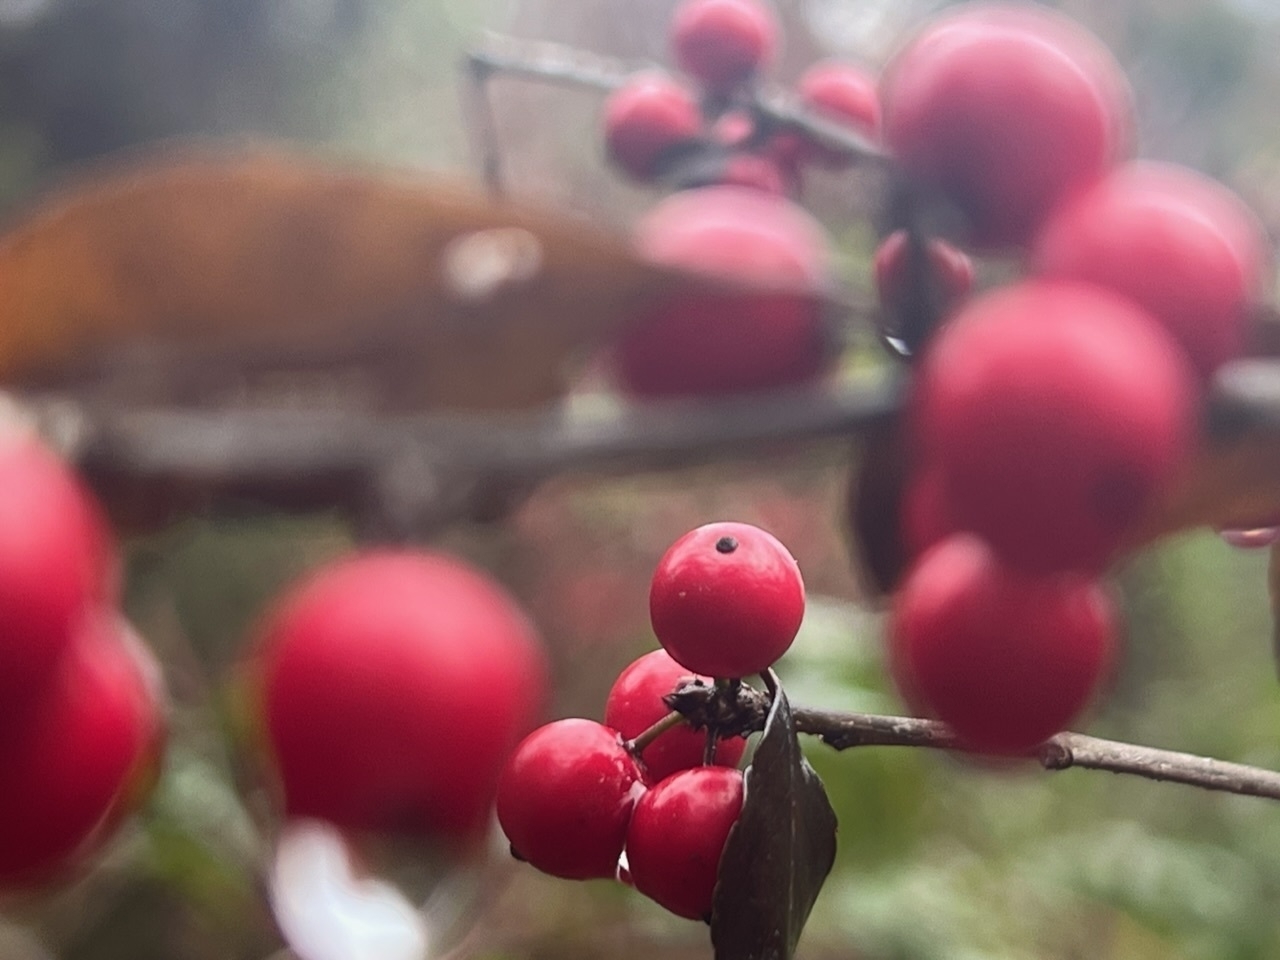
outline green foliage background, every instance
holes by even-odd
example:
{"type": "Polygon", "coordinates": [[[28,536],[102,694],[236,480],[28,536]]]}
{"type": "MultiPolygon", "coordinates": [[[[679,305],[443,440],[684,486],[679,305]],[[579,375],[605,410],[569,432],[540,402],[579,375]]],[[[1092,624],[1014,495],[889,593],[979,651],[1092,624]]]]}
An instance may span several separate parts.
{"type": "MultiPolygon", "coordinates": [[[[841,821],[839,860],[802,943],[801,956],[887,960],[1249,960],[1280,956],[1280,810],[1272,803],[1089,773],[986,769],[942,755],[881,747],[838,754],[814,745],[810,758],[826,781],[841,821]]],[[[666,0],[646,5],[604,0],[467,3],[455,0],[52,0],[43,4],[0,3],[0,196],[14,205],[76,163],[111,150],[177,134],[285,136],[372,162],[455,169],[467,163],[465,123],[457,108],[457,58],[486,26],[566,41],[628,58],[661,58],[666,0]]],[[[352,544],[336,518],[301,521],[193,519],[129,549],[129,611],[164,660],[174,697],[172,748],[154,799],[91,875],[56,895],[0,903],[0,957],[76,960],[256,960],[285,953],[264,901],[262,789],[229,739],[238,723],[230,686],[254,614],[293,575],[352,544]]],[[[875,711],[899,710],[880,663],[878,606],[862,597],[840,531],[848,450],[800,447],[763,460],[626,479],[572,478],[546,485],[502,524],[452,530],[441,543],[491,568],[527,602],[551,642],[558,675],[553,715],[599,715],[612,676],[653,643],[644,615],[649,570],[667,544],[691,525],[729,516],[766,525],[794,549],[814,596],[804,631],[779,670],[794,702],[875,711]]],[[[1139,556],[1118,575],[1130,631],[1114,684],[1087,729],[1098,734],[1280,768],[1280,694],[1270,649],[1264,559],[1202,533],[1139,556]]],[[[1273,230],[1280,218],[1280,138],[1273,117],[1280,90],[1280,17],[1269,5],[1190,0],[1083,0],[1058,4],[1097,30],[1124,61],[1138,93],[1144,155],[1191,163],[1235,185],[1273,230]]],[[[487,891],[464,955],[496,958],[708,956],[706,933],[611,883],[571,884],[513,866],[487,891]]],[[[514,190],[622,224],[654,196],[611,180],[594,150],[597,97],[501,82],[494,91],[514,190]]],[[[928,5],[847,0],[807,4],[781,3],[790,39],[783,80],[821,52],[850,53],[878,62],[928,5]]],[[[875,198],[860,178],[818,177],[811,195],[841,242],[850,284],[865,285],[875,198]]]]}

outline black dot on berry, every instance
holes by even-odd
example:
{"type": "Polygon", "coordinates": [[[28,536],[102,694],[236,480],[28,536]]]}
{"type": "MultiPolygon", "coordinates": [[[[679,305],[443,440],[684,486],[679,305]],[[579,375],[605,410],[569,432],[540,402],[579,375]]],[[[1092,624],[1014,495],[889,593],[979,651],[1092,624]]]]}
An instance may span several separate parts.
{"type": "Polygon", "coordinates": [[[734,537],[728,536],[723,536],[715,543],[715,548],[719,553],[726,554],[734,552],[738,547],[738,542],[734,537]]]}

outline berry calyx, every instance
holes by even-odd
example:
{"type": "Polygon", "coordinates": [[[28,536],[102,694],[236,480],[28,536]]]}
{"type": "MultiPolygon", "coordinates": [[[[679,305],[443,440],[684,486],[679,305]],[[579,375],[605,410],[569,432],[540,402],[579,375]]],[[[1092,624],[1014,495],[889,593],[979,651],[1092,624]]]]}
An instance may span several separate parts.
{"type": "Polygon", "coordinates": [[[622,388],[641,397],[712,396],[763,390],[807,382],[826,370],[831,358],[828,329],[818,297],[830,281],[830,251],[825,231],[807,212],[781,196],[742,186],[714,186],[680,192],[659,203],[636,227],[636,246],[649,260],[759,287],[749,292],[687,295],[660,303],[636,317],[615,344],[614,365],[622,388]]]}
{"type": "Polygon", "coordinates": [[[543,650],[533,627],[506,591],[486,575],[451,556],[414,551],[379,550],[332,562],[291,589],[277,602],[259,628],[255,655],[248,665],[252,692],[287,815],[325,819],[343,828],[405,834],[464,843],[477,839],[487,824],[499,774],[512,748],[529,726],[543,699],[547,671],[543,650]]]}
{"type": "Polygon", "coordinates": [[[667,551],[655,569],[650,591],[650,617],[657,639],[675,662],[696,673],[719,678],[743,677],[763,672],[781,657],[793,642],[804,614],[805,592],[798,564],[784,546],[768,532],[746,523],[720,522],[702,526],[682,536],[667,551]]]}
{"type": "Polygon", "coordinates": [[[1121,70],[1101,43],[1071,20],[1038,7],[1001,4],[965,4],[931,22],[894,57],[882,76],[883,139],[905,172],[919,183],[939,190],[968,217],[971,242],[988,248],[1024,245],[1055,204],[1073,190],[1100,176],[1129,149],[1132,137],[1131,96],[1121,70]]]}
{"type": "Polygon", "coordinates": [[[713,93],[724,94],[750,79],[773,59],[779,38],[779,27],[771,11],[756,0],[686,0],[674,12],[670,27],[670,42],[678,65],[713,93]]]}
{"type": "Polygon", "coordinates": [[[980,752],[1021,754],[1070,725],[1089,701],[1111,663],[1115,627],[1111,604],[1098,582],[1073,573],[1034,578],[1010,569],[978,538],[962,534],[944,540],[920,557],[895,597],[889,633],[890,663],[896,680],[908,701],[946,722],[967,745],[980,752]]]}
{"type": "Polygon", "coordinates": [[[1262,295],[1270,257],[1263,229],[1254,214],[1226,187],[1194,171],[1171,164],[1136,162],[1118,168],[1094,185],[1069,198],[1057,208],[1035,240],[1032,268],[1043,276],[1096,283],[1133,300],[1156,318],[1184,349],[1203,378],[1207,379],[1217,367],[1241,354],[1247,339],[1248,323],[1262,295]]]}
{"type": "Polygon", "coordinates": [[[606,152],[610,160],[635,179],[642,182],[651,180],[660,174],[664,160],[680,147],[693,141],[701,134],[703,123],[699,108],[691,93],[671,78],[659,73],[649,73],[632,77],[607,99],[604,110],[604,125],[606,152]]]}
{"type": "Polygon", "coordinates": [[[1007,562],[1028,571],[1098,570],[1105,566],[1182,464],[1195,434],[1197,397],[1194,375],[1182,354],[1152,318],[1134,304],[1103,289],[1083,284],[1028,281],[974,299],[946,324],[928,346],[919,364],[909,417],[917,464],[940,473],[946,514],[954,529],[977,532],[1007,562]]]}
{"type": "Polygon", "coordinates": [[[614,878],[634,807],[644,788],[640,767],[628,752],[618,731],[587,719],[563,719],[544,726],[530,734],[516,749],[502,774],[497,795],[497,816],[515,855],[548,874],[568,879],[614,878]]]}
{"type": "MultiPolygon", "coordinates": [[[[655,650],[637,659],[621,672],[608,694],[603,723],[615,729],[627,740],[632,740],[670,713],[662,698],[676,689],[681,683],[694,679],[707,680],[675,662],[665,650],[655,650]]],[[[682,724],[661,734],[643,749],[641,757],[649,782],[656,782],[680,770],[702,765],[707,733],[682,724]]],[[[717,741],[713,763],[734,768],[747,748],[744,738],[734,737],[717,741]]]]}
{"type": "Polygon", "coordinates": [[[730,831],[741,815],[743,800],[743,777],[739,771],[721,767],[700,767],[673,774],[649,790],[636,805],[627,835],[626,850],[631,882],[636,889],[679,916],[691,919],[706,919],[711,912],[720,861],[730,831]]]}

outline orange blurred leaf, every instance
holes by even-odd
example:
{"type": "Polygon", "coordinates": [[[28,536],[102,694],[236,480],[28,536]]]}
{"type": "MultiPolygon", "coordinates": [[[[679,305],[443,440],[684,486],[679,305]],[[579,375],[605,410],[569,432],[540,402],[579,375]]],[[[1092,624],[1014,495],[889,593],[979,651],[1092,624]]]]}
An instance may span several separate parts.
{"type": "Polygon", "coordinates": [[[171,145],[83,176],[41,200],[0,238],[0,383],[21,385],[80,384],[113,369],[152,371],[185,357],[177,386],[194,373],[276,363],[303,366],[361,357],[374,362],[381,381],[405,407],[519,408],[550,400],[562,391],[567,364],[622,323],[633,307],[680,286],[683,276],[639,261],[624,238],[571,218],[489,200],[463,184],[438,177],[353,168],[276,148],[176,148],[171,145]]]}

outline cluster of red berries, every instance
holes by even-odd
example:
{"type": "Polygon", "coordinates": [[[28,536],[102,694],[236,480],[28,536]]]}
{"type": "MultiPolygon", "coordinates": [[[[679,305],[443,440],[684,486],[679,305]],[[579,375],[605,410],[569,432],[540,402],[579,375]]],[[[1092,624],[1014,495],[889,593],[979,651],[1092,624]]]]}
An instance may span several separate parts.
{"type": "Polygon", "coordinates": [[[57,879],[77,867],[141,801],[158,768],[165,730],[163,689],[159,666],[118,611],[118,562],[113,538],[96,502],[68,466],[32,436],[11,431],[0,442],[0,596],[0,785],[0,892],[34,887],[57,879]]]}
{"type": "MultiPolygon", "coordinates": [[[[927,25],[890,62],[881,85],[885,142],[896,164],[918,192],[962,213],[965,240],[977,250],[1015,251],[1024,256],[1027,278],[960,304],[959,296],[919,359],[909,411],[913,477],[903,499],[903,538],[917,558],[895,601],[890,643],[894,676],[913,705],[946,721],[977,750],[1023,752],[1069,724],[1092,696],[1111,658],[1117,619],[1098,578],[1118,556],[1143,518],[1184,466],[1197,434],[1203,390],[1217,368],[1242,352],[1270,265],[1261,228],[1244,204],[1220,184],[1174,165],[1128,160],[1134,122],[1126,79],[1101,43],[1073,22],[1036,6],[963,5],[927,25]]],[[[950,289],[949,270],[931,249],[928,265],[950,289]]]]}
{"type": "MultiPolygon", "coordinates": [[[[842,166],[850,157],[817,144],[802,131],[771,119],[757,104],[757,83],[779,44],[779,27],[770,9],[757,0],[687,0],[674,11],[669,34],[675,60],[690,82],[652,70],[630,78],[605,104],[604,132],[607,155],[622,171],[643,182],[663,181],[685,189],[650,212],[635,231],[639,250],[653,261],[773,289],[748,295],[691,297],[657,305],[635,321],[616,347],[614,364],[620,387],[637,396],[712,396],[770,389],[808,382],[829,369],[837,353],[820,298],[832,284],[830,240],[820,224],[793,201],[805,165],[842,166]]],[[[856,65],[820,62],[798,80],[796,95],[802,106],[873,141],[880,123],[874,78],[856,65]]]]}
{"type": "Polygon", "coordinates": [[[497,814],[515,855],[548,874],[569,879],[619,878],[679,916],[698,920],[710,914],[721,854],[743,804],[743,778],[737,767],[746,746],[741,737],[718,738],[715,730],[696,731],[671,714],[663,699],[686,682],[737,679],[764,671],[786,651],[798,631],[804,610],[804,588],[796,562],[781,543],[760,528],[738,523],[713,523],[691,531],[672,545],[657,566],[649,592],[653,629],[663,648],[642,656],[621,673],[608,694],[602,723],[586,719],[561,719],[537,729],[519,745],[502,775],[497,798],[497,814]]]}
{"type": "Polygon", "coordinates": [[[517,741],[531,728],[544,699],[548,671],[543,646],[530,622],[505,590],[483,573],[448,555],[420,551],[383,549],[354,554],[326,564],[280,596],[260,622],[244,670],[249,728],[259,735],[274,792],[286,817],[322,819],[348,831],[411,837],[466,851],[485,838],[499,772],[517,741]]]}

